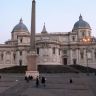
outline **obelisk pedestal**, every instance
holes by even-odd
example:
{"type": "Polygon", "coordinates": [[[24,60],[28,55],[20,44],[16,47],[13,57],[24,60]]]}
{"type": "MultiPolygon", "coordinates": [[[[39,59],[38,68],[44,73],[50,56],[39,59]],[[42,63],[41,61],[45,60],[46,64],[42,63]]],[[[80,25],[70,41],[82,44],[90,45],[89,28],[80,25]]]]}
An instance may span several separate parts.
{"type": "Polygon", "coordinates": [[[32,76],[34,80],[38,75],[39,77],[39,72],[36,70],[38,70],[37,67],[37,53],[36,55],[35,51],[30,52],[27,56],[27,65],[28,63],[27,67],[26,76],[29,77],[27,76],[32,76]]]}

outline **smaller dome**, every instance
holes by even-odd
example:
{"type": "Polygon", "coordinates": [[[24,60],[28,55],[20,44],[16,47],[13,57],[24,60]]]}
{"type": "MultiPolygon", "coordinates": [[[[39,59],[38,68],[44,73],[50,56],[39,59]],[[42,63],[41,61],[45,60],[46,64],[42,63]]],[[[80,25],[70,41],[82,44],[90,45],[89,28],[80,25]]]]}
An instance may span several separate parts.
{"type": "Polygon", "coordinates": [[[23,21],[21,17],[19,24],[18,24],[14,27],[12,32],[17,32],[15,31],[23,32],[21,31],[28,32],[28,30],[25,24],[23,24],[23,21]]]}
{"type": "Polygon", "coordinates": [[[79,21],[77,21],[74,25],[73,30],[81,28],[87,29],[91,29],[90,25],[85,21],[83,19],[81,15],[79,17],[79,21]]]}

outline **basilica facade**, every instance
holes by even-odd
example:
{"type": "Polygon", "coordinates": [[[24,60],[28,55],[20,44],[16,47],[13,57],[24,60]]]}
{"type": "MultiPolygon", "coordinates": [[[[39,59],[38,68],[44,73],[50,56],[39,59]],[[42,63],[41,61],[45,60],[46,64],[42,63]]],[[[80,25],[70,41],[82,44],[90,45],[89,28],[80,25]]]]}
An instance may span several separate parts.
{"type": "MultiPolygon", "coordinates": [[[[89,24],[85,21],[84,21],[82,16],[80,14],[79,19],[76,23],[75,23],[71,32],[57,32],[51,33],[46,30],[45,23],[42,30],[40,33],[36,33],[35,40],[37,56],[37,64],[40,65],[69,65],[76,64],[89,67],[96,68],[96,41],[95,37],[91,36],[91,28],[89,24]]],[[[26,58],[29,52],[30,44],[30,35],[31,35],[27,28],[22,19],[20,19],[19,23],[14,27],[11,33],[11,39],[5,42],[5,44],[0,44],[0,68],[10,67],[15,66],[26,66],[27,64],[27,58],[26,58]]]]}

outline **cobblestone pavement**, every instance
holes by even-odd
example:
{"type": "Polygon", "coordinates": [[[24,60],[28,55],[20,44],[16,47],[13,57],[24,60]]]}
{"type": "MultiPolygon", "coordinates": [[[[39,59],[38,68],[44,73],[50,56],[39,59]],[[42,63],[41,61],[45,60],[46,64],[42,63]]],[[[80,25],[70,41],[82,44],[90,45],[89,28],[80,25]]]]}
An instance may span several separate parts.
{"type": "Polygon", "coordinates": [[[36,89],[35,82],[34,80],[29,82],[28,84],[24,79],[24,74],[2,74],[1,73],[2,77],[0,81],[0,96],[96,96],[96,76],[92,74],[89,75],[91,76],[86,76],[86,74],[73,74],[70,73],[66,74],[42,74],[43,77],[44,75],[47,79],[46,81],[46,85],[45,89],[44,87],[41,83],[40,86],[37,88],[36,89]],[[69,79],[71,78],[73,81],[74,82],[70,84],[69,79]]]}

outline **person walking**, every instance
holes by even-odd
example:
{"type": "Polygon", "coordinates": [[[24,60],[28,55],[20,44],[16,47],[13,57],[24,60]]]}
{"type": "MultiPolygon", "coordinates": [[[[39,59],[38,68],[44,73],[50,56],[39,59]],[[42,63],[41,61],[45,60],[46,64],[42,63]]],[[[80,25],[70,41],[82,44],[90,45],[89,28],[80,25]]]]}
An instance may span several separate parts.
{"type": "Polygon", "coordinates": [[[39,85],[39,77],[37,75],[36,82],[36,86],[38,89],[39,85]]]}
{"type": "Polygon", "coordinates": [[[69,80],[70,84],[73,83],[73,80],[71,79],[69,80]]]}
{"type": "Polygon", "coordinates": [[[29,83],[29,79],[26,75],[25,78],[25,79],[27,83],[29,83]]]}
{"type": "Polygon", "coordinates": [[[45,82],[46,84],[46,78],[44,77],[42,77],[41,80],[42,85],[45,87],[46,86],[45,82]]]}

